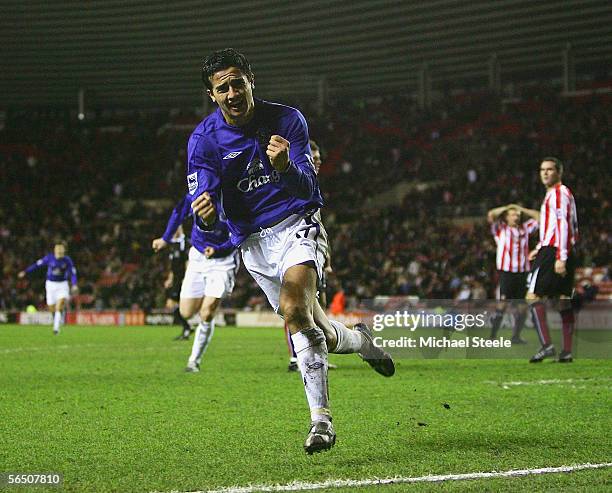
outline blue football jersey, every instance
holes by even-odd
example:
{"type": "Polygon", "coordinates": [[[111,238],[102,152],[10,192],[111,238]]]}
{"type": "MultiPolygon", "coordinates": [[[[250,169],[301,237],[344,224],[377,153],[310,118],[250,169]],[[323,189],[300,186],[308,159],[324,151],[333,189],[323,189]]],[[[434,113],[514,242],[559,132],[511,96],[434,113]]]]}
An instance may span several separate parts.
{"type": "Polygon", "coordinates": [[[33,264],[27,267],[24,271],[28,274],[38,269],[46,266],[47,270],[46,279],[51,281],[58,282],[70,279],[73,286],[77,284],[77,274],[76,269],[72,260],[68,255],[57,259],[53,253],[49,253],[44,257],[38,260],[33,264]]]}
{"type": "MultiPolygon", "coordinates": [[[[191,235],[191,244],[203,254],[207,246],[213,247],[215,251],[213,258],[225,257],[233,252],[235,248],[230,239],[228,227],[224,221],[218,220],[210,230],[203,230],[193,225],[191,235]]],[[[192,214],[191,207],[191,201],[187,194],[177,203],[171,214],[167,224],[166,229],[162,237],[166,242],[170,243],[178,228],[188,216],[192,214]]]]}
{"type": "MultiPolygon", "coordinates": [[[[191,201],[205,192],[209,193],[221,218],[227,222],[232,243],[237,246],[250,234],[276,223],[293,214],[302,214],[320,208],[323,204],[310,152],[308,131],[305,119],[296,108],[256,99],[253,120],[240,128],[227,123],[219,109],[202,121],[193,132],[188,142],[188,167],[187,174],[188,196],[191,201]],[[266,153],[267,145],[272,135],[279,135],[289,141],[289,168],[282,174],[273,168],[266,153]]],[[[194,229],[203,227],[201,221],[197,221],[194,229]]]]}

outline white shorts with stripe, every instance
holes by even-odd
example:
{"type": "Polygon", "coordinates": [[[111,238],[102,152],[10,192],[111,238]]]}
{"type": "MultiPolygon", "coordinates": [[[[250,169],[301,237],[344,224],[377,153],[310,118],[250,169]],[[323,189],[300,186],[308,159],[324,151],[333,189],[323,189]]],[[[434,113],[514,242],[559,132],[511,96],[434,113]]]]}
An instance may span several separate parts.
{"type": "Polygon", "coordinates": [[[317,240],[320,235],[320,225],[312,215],[303,216],[294,214],[274,226],[253,234],[246,239],[241,248],[244,265],[266,295],[271,306],[277,313],[279,308],[280,290],[284,274],[290,267],[312,261],[316,269],[318,278],[321,279],[324,262],[324,258],[317,240]]]}
{"type": "Polygon", "coordinates": [[[67,302],[70,298],[70,292],[69,285],[68,281],[56,281],[46,280],[45,286],[46,290],[46,299],[47,305],[54,305],[60,301],[58,300],[65,299],[67,302]]]}
{"type": "Polygon", "coordinates": [[[189,260],[181,288],[180,299],[193,298],[212,297],[220,299],[231,294],[234,287],[236,274],[239,266],[239,258],[237,250],[225,257],[219,258],[208,258],[202,253],[193,247],[191,247],[189,253],[189,260]]]}

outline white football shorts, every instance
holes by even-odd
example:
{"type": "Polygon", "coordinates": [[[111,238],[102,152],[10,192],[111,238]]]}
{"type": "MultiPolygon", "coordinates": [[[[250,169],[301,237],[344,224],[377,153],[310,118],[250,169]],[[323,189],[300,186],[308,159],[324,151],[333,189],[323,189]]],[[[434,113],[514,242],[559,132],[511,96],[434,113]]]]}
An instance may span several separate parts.
{"type": "Polygon", "coordinates": [[[67,302],[70,298],[70,292],[69,285],[68,281],[56,281],[46,280],[45,286],[46,290],[46,299],[47,305],[54,305],[61,299],[65,299],[67,302]]]}
{"type": "Polygon", "coordinates": [[[311,216],[292,215],[279,223],[269,228],[265,228],[260,231],[249,236],[241,246],[243,262],[248,271],[265,293],[272,308],[278,313],[281,283],[285,273],[290,267],[307,262],[313,262],[316,267],[318,278],[321,279],[325,256],[321,253],[318,241],[321,225],[311,216]]]}
{"type": "Polygon", "coordinates": [[[320,233],[317,238],[318,248],[318,253],[322,258],[322,266],[325,267],[326,262],[329,255],[329,247],[328,236],[322,221],[321,216],[320,209],[313,216],[314,220],[318,222],[320,226],[320,233]]]}
{"type": "Polygon", "coordinates": [[[191,247],[189,253],[189,260],[181,288],[180,298],[193,298],[212,297],[220,299],[231,294],[234,287],[236,274],[239,267],[239,256],[237,251],[223,258],[208,258],[202,253],[193,247],[191,247]]]}

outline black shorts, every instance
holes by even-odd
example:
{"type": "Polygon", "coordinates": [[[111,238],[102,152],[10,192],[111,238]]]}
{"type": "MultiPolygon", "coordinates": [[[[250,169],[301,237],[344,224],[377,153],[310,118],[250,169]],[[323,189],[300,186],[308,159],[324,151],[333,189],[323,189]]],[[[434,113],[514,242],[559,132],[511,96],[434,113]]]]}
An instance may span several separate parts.
{"type": "Polygon", "coordinates": [[[178,302],[180,298],[180,296],[181,284],[178,284],[166,289],[166,299],[169,299],[178,302]]]}
{"type": "Polygon", "coordinates": [[[524,300],[527,290],[527,272],[516,272],[499,271],[499,283],[500,299],[513,300],[524,300]]]}
{"type": "Polygon", "coordinates": [[[528,292],[533,293],[539,296],[558,297],[562,295],[571,297],[574,289],[575,263],[575,256],[570,252],[566,263],[566,273],[563,277],[555,272],[554,267],[556,260],[556,253],[557,249],[554,247],[542,247],[539,251],[531,269],[527,282],[528,292]]]}

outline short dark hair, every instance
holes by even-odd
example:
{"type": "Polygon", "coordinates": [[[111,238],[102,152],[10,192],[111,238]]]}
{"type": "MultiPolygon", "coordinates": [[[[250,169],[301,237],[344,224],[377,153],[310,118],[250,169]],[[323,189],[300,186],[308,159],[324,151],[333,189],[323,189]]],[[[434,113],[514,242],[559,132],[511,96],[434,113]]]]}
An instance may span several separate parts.
{"type": "Polygon", "coordinates": [[[232,48],[226,48],[214,52],[205,58],[202,64],[202,80],[208,89],[212,91],[212,84],[210,78],[218,71],[231,67],[235,67],[241,70],[247,77],[251,83],[254,77],[248,60],[245,55],[232,48]]]}
{"type": "Polygon", "coordinates": [[[313,152],[318,151],[320,152],[320,148],[318,144],[312,139],[309,140],[310,147],[313,152]]]}
{"type": "Polygon", "coordinates": [[[559,174],[563,174],[564,167],[563,163],[559,158],[550,156],[548,157],[544,157],[541,162],[549,161],[554,163],[557,171],[559,174]]]}
{"type": "Polygon", "coordinates": [[[56,239],[54,242],[54,247],[60,245],[64,246],[64,248],[67,248],[67,244],[65,240],[61,239],[56,239]]]}

